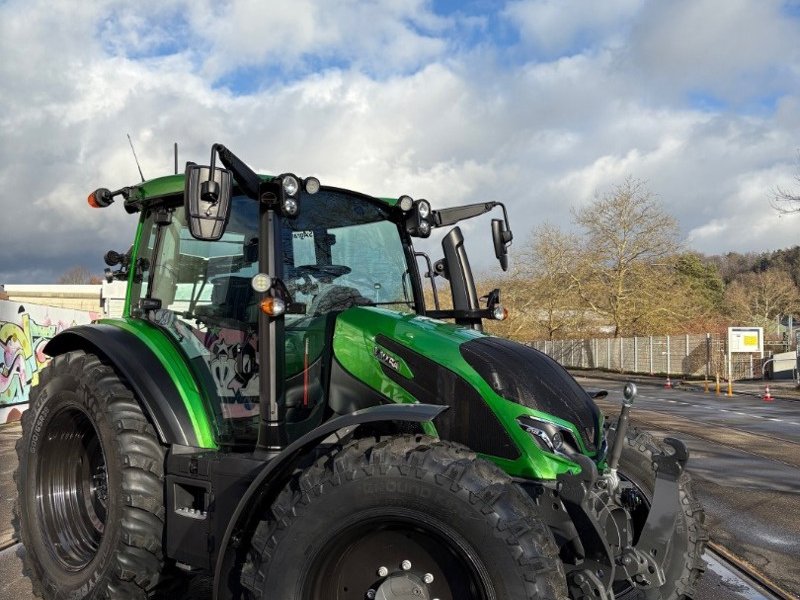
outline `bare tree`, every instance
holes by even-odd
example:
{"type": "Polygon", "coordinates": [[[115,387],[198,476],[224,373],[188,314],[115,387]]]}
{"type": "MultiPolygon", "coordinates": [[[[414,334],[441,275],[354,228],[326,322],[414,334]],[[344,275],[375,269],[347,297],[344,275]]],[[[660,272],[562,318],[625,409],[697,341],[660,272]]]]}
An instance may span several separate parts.
{"type": "Polygon", "coordinates": [[[83,266],[74,266],[63,273],[58,279],[57,283],[62,284],[86,284],[91,282],[93,276],[90,270],[83,266]]]}
{"type": "Polygon", "coordinates": [[[585,308],[579,297],[576,283],[570,275],[581,255],[579,238],[547,223],[533,230],[530,242],[521,253],[524,275],[530,282],[530,291],[526,310],[532,323],[549,339],[574,335],[581,331],[584,324],[585,308]]]}
{"type": "Polygon", "coordinates": [[[629,176],[624,182],[605,195],[597,197],[592,204],[573,213],[576,223],[584,229],[581,257],[576,258],[571,274],[577,293],[593,312],[605,318],[613,327],[615,336],[642,331],[645,327],[646,317],[667,298],[668,290],[663,283],[671,268],[669,258],[679,250],[679,234],[676,220],[662,209],[660,203],[641,180],[629,176]]]}
{"type": "Polygon", "coordinates": [[[771,270],[756,273],[752,272],[740,275],[726,290],[725,298],[730,316],[745,323],[763,327],[768,330],[774,326],[776,317],[797,312],[800,307],[800,291],[793,281],[789,272],[771,270]]]}
{"type": "MultiPolygon", "coordinates": [[[[780,214],[787,214],[800,212],[800,193],[795,193],[777,185],[774,192],[771,200],[771,204],[780,214]]],[[[800,186],[800,173],[794,177],[796,183],[800,186]]],[[[800,163],[800,152],[798,158],[800,163]]]]}

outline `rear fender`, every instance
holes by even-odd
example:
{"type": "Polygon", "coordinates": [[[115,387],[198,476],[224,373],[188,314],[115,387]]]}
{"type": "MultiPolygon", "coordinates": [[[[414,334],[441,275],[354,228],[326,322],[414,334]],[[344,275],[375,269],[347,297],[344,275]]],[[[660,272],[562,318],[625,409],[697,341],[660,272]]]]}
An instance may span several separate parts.
{"type": "Polygon", "coordinates": [[[247,490],[233,513],[219,547],[214,574],[213,593],[214,600],[230,598],[228,591],[222,589],[223,573],[228,573],[235,562],[237,553],[243,550],[242,544],[248,532],[252,531],[256,520],[274,500],[286,484],[301,458],[331,435],[343,429],[370,423],[399,421],[420,423],[431,421],[448,408],[447,406],[420,404],[391,404],[371,407],[331,419],[295,441],[268,462],[255,478],[247,490]]]}
{"type": "Polygon", "coordinates": [[[137,397],[145,413],[154,425],[160,441],[165,444],[176,444],[202,448],[184,400],[166,369],[145,343],[133,334],[114,326],[101,324],[71,327],[57,335],[46,344],[45,353],[52,357],[76,350],[80,350],[97,355],[110,363],[125,379],[137,397]]]}

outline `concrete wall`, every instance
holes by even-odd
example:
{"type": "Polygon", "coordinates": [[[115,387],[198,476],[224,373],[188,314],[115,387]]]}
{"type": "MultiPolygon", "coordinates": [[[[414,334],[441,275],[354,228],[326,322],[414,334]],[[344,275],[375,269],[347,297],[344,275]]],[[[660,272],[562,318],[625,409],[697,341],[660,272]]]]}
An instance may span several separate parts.
{"type": "Polygon", "coordinates": [[[102,285],[60,285],[6,284],[4,288],[9,300],[32,305],[39,305],[77,310],[97,312],[98,313],[102,311],[101,299],[102,285]]]}

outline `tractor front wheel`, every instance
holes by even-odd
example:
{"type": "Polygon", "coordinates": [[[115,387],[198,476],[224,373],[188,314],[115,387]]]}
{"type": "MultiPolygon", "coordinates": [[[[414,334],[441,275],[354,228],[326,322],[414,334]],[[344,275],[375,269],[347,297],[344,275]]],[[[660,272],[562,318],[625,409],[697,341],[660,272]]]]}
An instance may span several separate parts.
{"type": "MultiPolygon", "coordinates": [[[[664,567],[666,582],[658,591],[664,600],[685,600],[694,596],[695,586],[705,569],[705,563],[702,557],[708,538],[704,523],[705,519],[704,511],[693,491],[691,476],[685,471],[678,481],[682,513],[677,518],[674,535],[664,567]]],[[[649,434],[630,427],[626,436],[619,465],[619,473],[621,477],[632,483],[636,492],[638,508],[632,512],[634,541],[637,541],[649,513],[655,489],[656,475],[653,464],[653,456],[670,452],[665,444],[658,442],[649,434]]],[[[624,581],[614,585],[615,598],[622,600],[642,600],[649,597],[646,591],[634,588],[624,581]]],[[[614,440],[615,430],[609,432],[609,446],[614,440]]]]}
{"type": "Polygon", "coordinates": [[[461,446],[423,436],[401,436],[389,438],[356,440],[335,453],[328,454],[300,473],[285,488],[254,531],[241,582],[257,598],[295,598],[299,600],[406,600],[496,600],[510,598],[546,600],[567,598],[564,573],[551,532],[538,517],[534,503],[500,469],[461,446]]]}
{"type": "Polygon", "coordinates": [[[144,600],[157,584],[163,567],[162,544],[164,510],[163,491],[164,449],[130,389],[111,368],[94,355],[76,351],[57,357],[41,372],[39,384],[32,389],[29,408],[22,416],[23,434],[16,446],[20,465],[15,475],[18,492],[15,519],[25,551],[24,571],[32,579],[34,594],[49,599],[99,599],[144,600]]]}

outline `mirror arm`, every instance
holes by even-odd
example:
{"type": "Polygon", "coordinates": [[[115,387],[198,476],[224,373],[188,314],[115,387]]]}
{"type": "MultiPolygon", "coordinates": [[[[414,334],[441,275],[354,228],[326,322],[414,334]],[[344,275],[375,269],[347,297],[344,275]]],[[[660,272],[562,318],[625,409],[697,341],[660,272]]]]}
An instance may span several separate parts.
{"type": "Polygon", "coordinates": [[[484,214],[490,211],[500,203],[496,202],[486,202],[448,208],[434,211],[434,220],[436,227],[440,227],[453,225],[462,220],[476,217],[484,214]]]}
{"type": "Polygon", "coordinates": [[[261,180],[257,174],[240,159],[227,148],[221,144],[215,144],[220,160],[225,167],[233,173],[234,178],[244,193],[249,197],[258,200],[261,180]]]}

